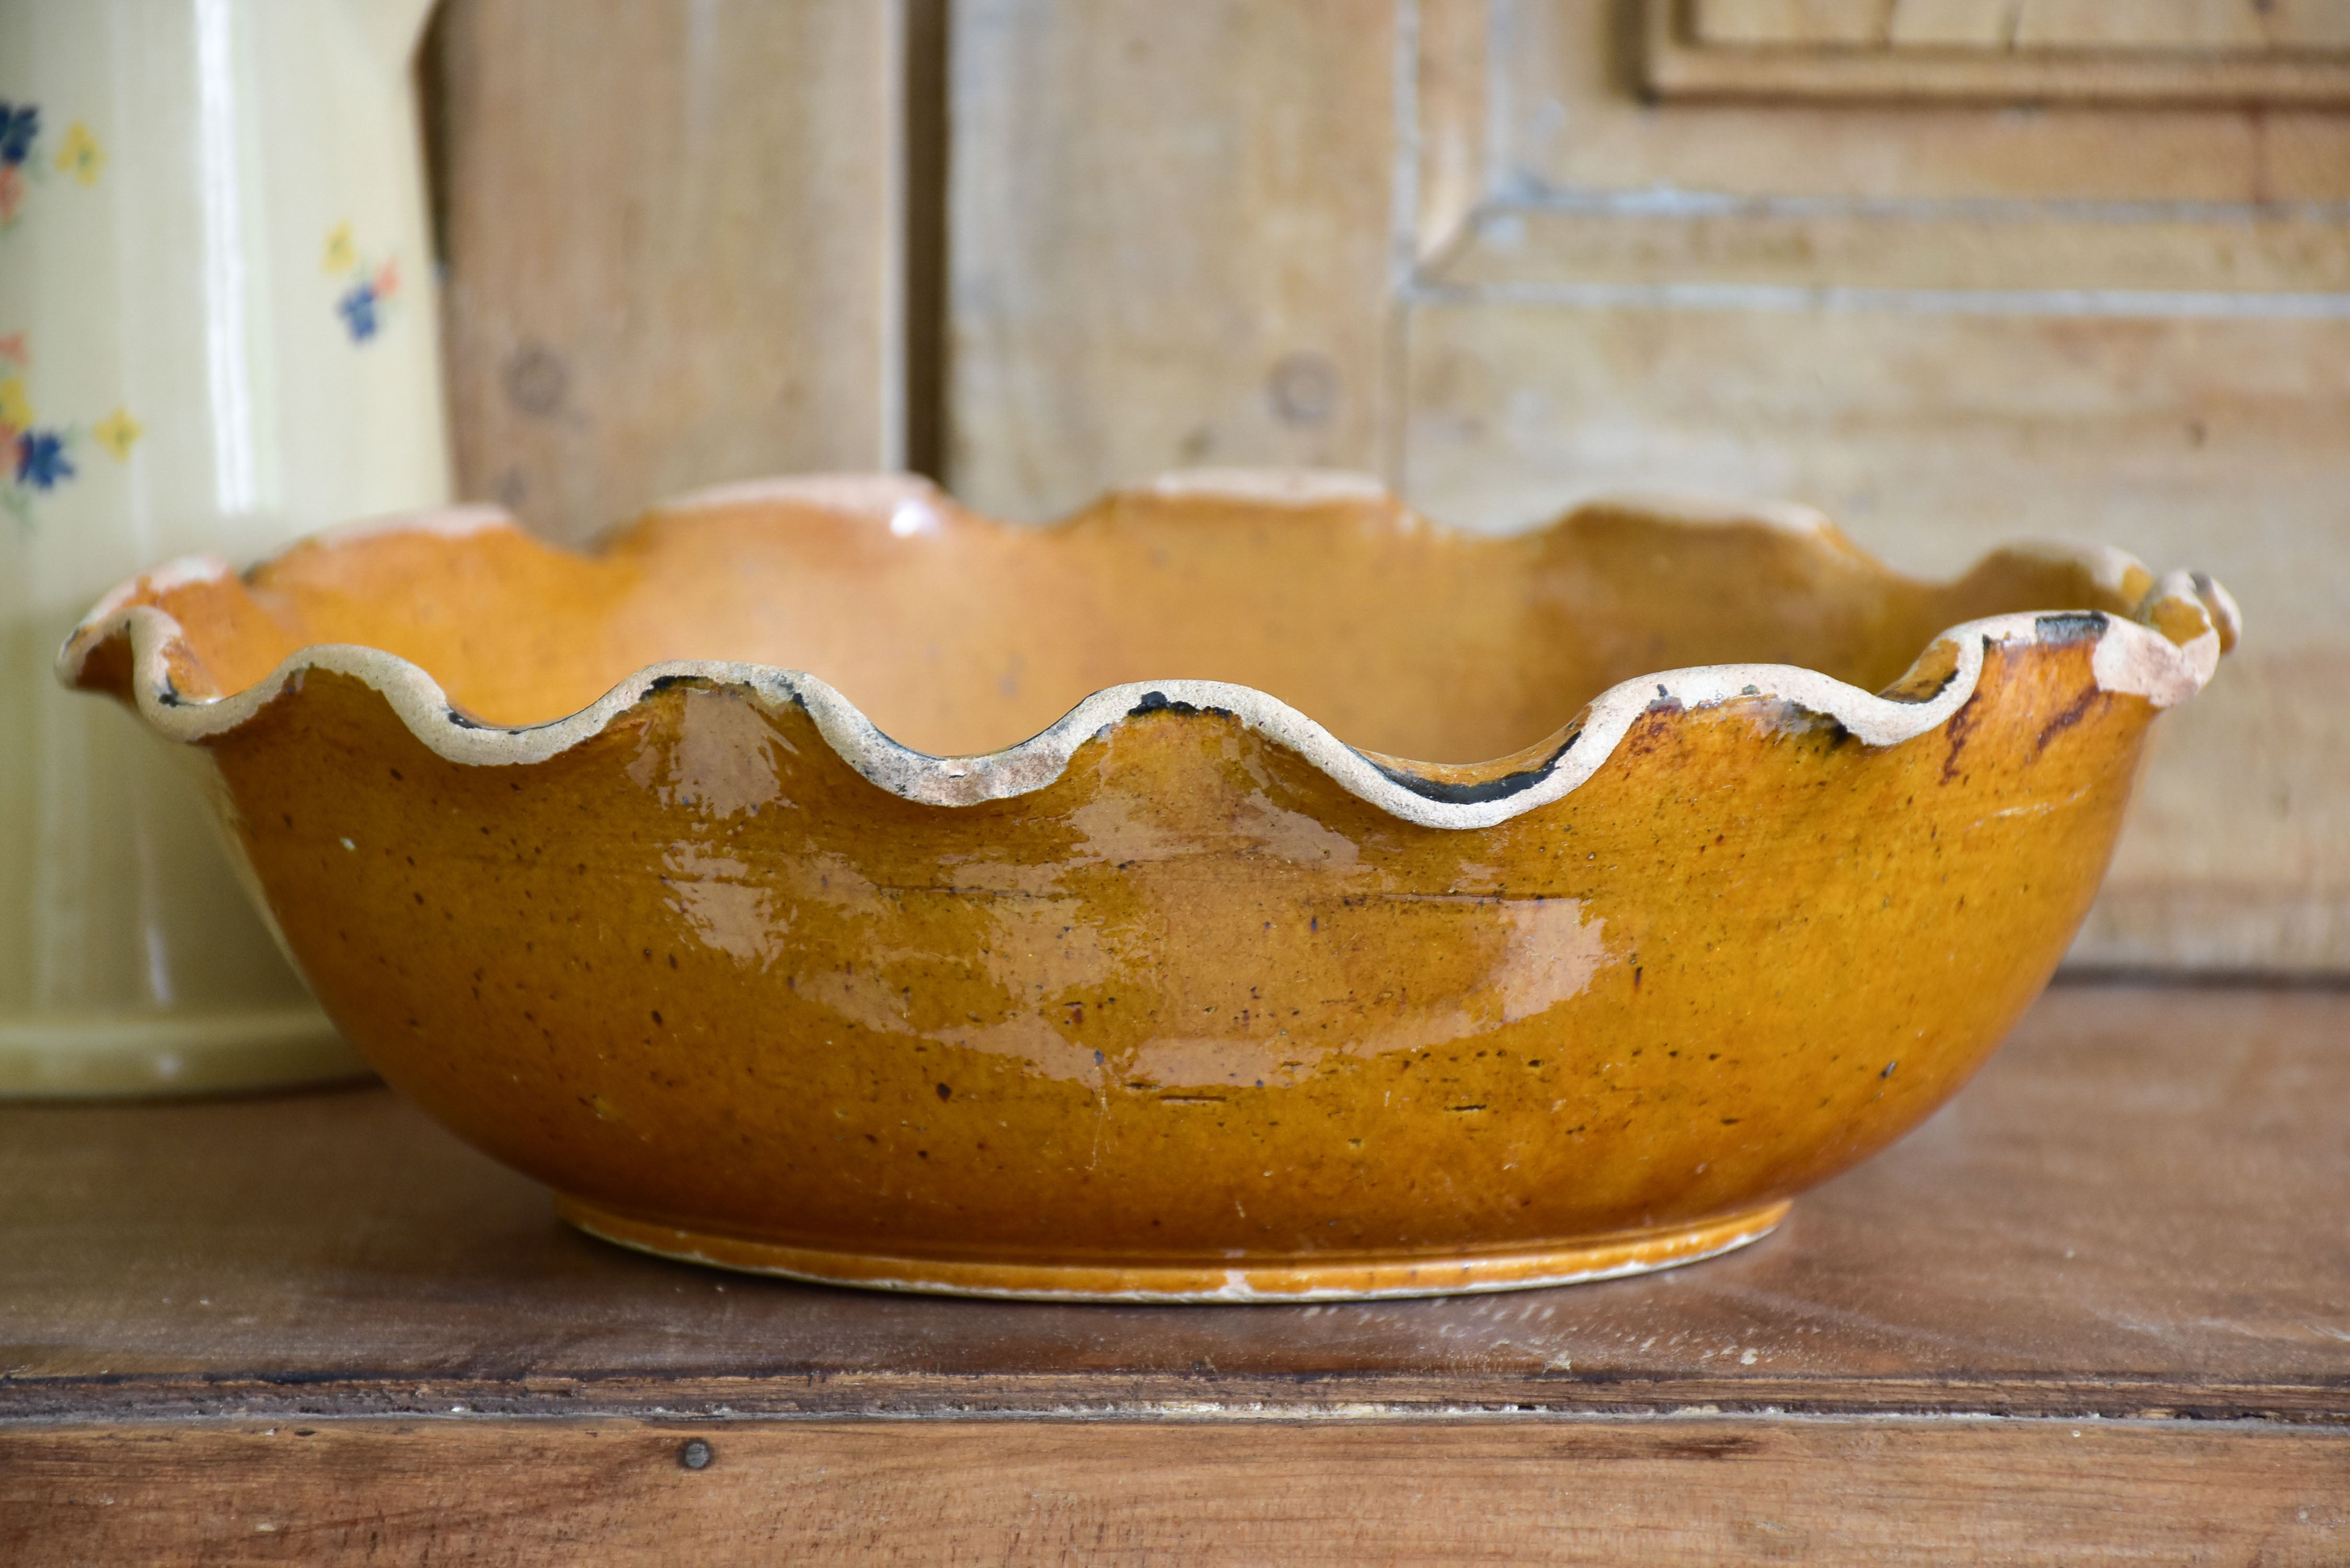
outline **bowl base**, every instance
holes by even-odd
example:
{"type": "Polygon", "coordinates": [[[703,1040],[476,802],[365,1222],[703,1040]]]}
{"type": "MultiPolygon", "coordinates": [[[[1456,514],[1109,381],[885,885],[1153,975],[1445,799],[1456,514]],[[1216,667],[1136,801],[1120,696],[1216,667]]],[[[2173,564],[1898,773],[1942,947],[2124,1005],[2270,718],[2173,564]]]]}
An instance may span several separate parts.
{"type": "Polygon", "coordinates": [[[1225,1268],[1192,1263],[1047,1263],[925,1259],[813,1249],[677,1228],[621,1214],[560,1193],[555,1204],[561,1218],[589,1235],[668,1259],[819,1283],[919,1293],[1077,1303],[1276,1303],[1447,1295],[1549,1287],[1647,1272],[1714,1257],[1758,1240],[1774,1229],[1791,1207],[1787,1200],[1684,1226],[1662,1227],[1523,1250],[1450,1255],[1400,1254],[1241,1260],[1225,1268]]]}

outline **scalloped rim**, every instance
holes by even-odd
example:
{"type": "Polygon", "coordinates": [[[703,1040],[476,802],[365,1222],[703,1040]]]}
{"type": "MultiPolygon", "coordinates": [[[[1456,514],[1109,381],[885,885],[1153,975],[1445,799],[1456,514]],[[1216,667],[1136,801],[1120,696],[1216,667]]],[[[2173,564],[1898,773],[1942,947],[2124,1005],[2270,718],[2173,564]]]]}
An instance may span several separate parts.
{"type": "MultiPolygon", "coordinates": [[[[348,644],[317,644],[289,656],[266,679],[228,697],[193,702],[172,687],[166,651],[184,636],[172,616],[133,597],[234,575],[220,558],[192,556],[171,562],[112,590],[77,627],[57,657],[58,678],[77,685],[89,653],[119,634],[130,636],[138,710],[161,735],[188,743],[233,731],[312,668],[356,678],[380,692],[413,734],[447,761],[477,766],[538,763],[593,737],[639,703],[683,680],[743,689],[767,703],[805,709],[835,753],[870,782],[908,800],[948,807],[1031,794],[1059,779],[1077,748],[1130,716],[1164,709],[1219,711],[1305,758],[1353,794],[1408,822],[1444,830],[1488,827],[1568,795],[1604,764],[1633,724],[1653,708],[1701,708],[1744,697],[1774,697],[1831,718],[1870,746],[1894,745],[1937,728],[1973,695],[1991,644],[2096,639],[2091,667],[2100,689],[2172,707],[2200,690],[2235,639],[2237,610],[2223,588],[2199,574],[2171,572],[2156,582],[2130,621],[2102,611],[2051,609],[1964,622],[1930,640],[1918,658],[1952,644],[1956,666],[1929,700],[1883,698],[1802,666],[1742,664],[1685,668],[1638,677],[1609,688],[1548,741],[1545,760],[1518,773],[1474,785],[1441,784],[1347,745],[1303,712],[1253,687],[1193,680],[1130,682],[1097,691],[1038,735],[992,753],[941,758],[892,741],[833,686],[808,673],[738,661],[685,660],[646,666],[575,714],[531,727],[489,726],[461,713],[424,670],[386,651],[348,644]],[[2178,643],[2146,621],[2177,619],[2202,628],[2178,643]]],[[[918,531],[941,497],[927,483],[885,475],[821,475],[700,491],[656,510],[666,511],[790,499],[885,520],[899,534],[918,531]]],[[[1367,493],[1351,476],[1256,476],[1245,483],[1218,472],[1156,482],[1149,493],[1237,494],[1256,502],[1303,505],[1367,493]]],[[[355,524],[317,537],[325,544],[404,530],[457,535],[516,524],[494,508],[466,507],[355,524]]],[[[1635,505],[1648,514],[1710,526],[1729,516],[1823,535],[1824,526],[1787,508],[1767,514],[1643,498],[1635,505]]],[[[2033,553],[2079,562],[2116,589],[2142,566],[2118,549],[2033,545],[2033,553]]]]}

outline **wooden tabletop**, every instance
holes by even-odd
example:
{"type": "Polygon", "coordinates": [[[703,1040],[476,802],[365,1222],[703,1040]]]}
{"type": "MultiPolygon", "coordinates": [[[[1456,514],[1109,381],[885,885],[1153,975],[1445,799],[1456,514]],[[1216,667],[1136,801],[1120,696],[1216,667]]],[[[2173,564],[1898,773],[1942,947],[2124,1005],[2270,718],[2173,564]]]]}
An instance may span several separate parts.
{"type": "Polygon", "coordinates": [[[2076,1560],[2082,1550],[2155,1542],[2216,1561],[2350,1562],[2350,991],[2071,984],[2051,992],[1974,1085],[1896,1149],[1801,1200],[1778,1235],[1725,1259],[1645,1278],[1500,1296],[1300,1307],[1066,1307],[864,1294],[719,1273],[627,1253],[562,1228],[540,1189],[475,1154],[380,1087],[172,1105],[0,1108],[0,1560],[301,1561],[367,1546],[382,1561],[643,1560],[780,1553],[945,1557],[1567,1557],[2076,1560]]]}

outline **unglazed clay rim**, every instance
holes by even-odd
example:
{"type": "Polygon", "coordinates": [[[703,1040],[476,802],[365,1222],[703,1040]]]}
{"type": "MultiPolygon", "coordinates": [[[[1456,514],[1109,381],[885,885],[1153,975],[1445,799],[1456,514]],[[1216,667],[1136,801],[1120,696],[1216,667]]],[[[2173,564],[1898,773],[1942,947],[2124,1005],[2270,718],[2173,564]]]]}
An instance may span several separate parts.
{"type": "MultiPolygon", "coordinates": [[[[443,759],[465,765],[538,763],[591,738],[666,687],[687,680],[744,689],[771,704],[801,706],[839,757],[873,784],[907,800],[947,807],[1031,794],[1058,780],[1078,747],[1134,714],[1172,706],[1220,711],[1303,757],[1351,794],[1406,821],[1441,830],[1487,828],[1568,795],[1603,766],[1633,724],[1652,708],[1701,708],[1744,697],[1775,698],[1833,719],[1870,746],[1897,744],[1939,727],[1973,695],[1991,644],[2095,639],[2091,670],[2100,689],[2172,707],[2208,683],[2236,629],[2236,608],[2223,588],[2202,576],[2175,571],[2157,580],[2129,620],[2098,610],[2053,608],[1964,622],[1931,639],[1918,658],[1951,644],[1955,666],[1929,699],[1884,698],[1799,665],[1730,664],[1663,670],[1611,686],[1550,740],[1546,760],[1506,777],[1471,785],[1440,784],[1347,745],[1303,712],[1254,687],[1191,679],[1131,682],[1098,690],[1031,739],[989,753],[935,757],[892,741],[832,685],[808,673],[738,661],[680,660],[645,666],[588,707],[558,720],[518,728],[488,724],[463,713],[422,668],[387,651],[349,644],[316,644],[288,656],[266,678],[228,697],[192,701],[173,685],[166,652],[184,633],[168,611],[128,602],[140,594],[234,575],[219,557],[188,556],[115,588],[78,624],[57,656],[60,678],[76,684],[90,651],[120,633],[130,638],[136,700],[141,716],[166,738],[193,743],[234,730],[310,669],[348,675],[380,691],[415,736],[443,759]],[[2201,628],[2178,643],[2147,623],[2174,606],[2201,628]]],[[[934,527],[938,490],[917,477],[876,474],[802,476],[699,491],[655,509],[668,513],[776,500],[874,517],[902,536],[934,527]]],[[[1294,507],[1386,497],[1378,483],[1357,476],[1278,471],[1207,471],[1168,475],[1147,488],[1157,494],[1203,494],[1294,507]]],[[[1733,509],[1683,500],[1640,497],[1624,504],[1658,519],[1700,528],[1758,523],[1819,542],[1821,551],[1848,549],[1820,514],[1797,506],[1733,509]]],[[[317,536],[324,545],[400,531],[460,535],[518,526],[500,508],[468,506],[358,523],[317,536]]],[[[2114,548],[2033,545],[2022,549],[2081,565],[2118,597],[2140,563],[2114,548]]]]}

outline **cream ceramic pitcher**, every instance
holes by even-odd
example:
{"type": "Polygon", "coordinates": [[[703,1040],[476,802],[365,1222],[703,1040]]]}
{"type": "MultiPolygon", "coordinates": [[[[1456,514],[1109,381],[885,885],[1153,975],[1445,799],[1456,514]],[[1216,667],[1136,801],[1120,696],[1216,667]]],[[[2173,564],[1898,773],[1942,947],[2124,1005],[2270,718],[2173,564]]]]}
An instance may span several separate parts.
{"type": "Polygon", "coordinates": [[[0,0],[0,1094],[74,1095],[186,1091],[301,1081],[360,1070],[274,942],[215,840],[194,783],[120,710],[59,690],[50,663],[69,626],[115,581],[177,554],[211,553],[241,564],[326,524],[445,501],[450,483],[411,58],[432,0],[0,0]]]}

